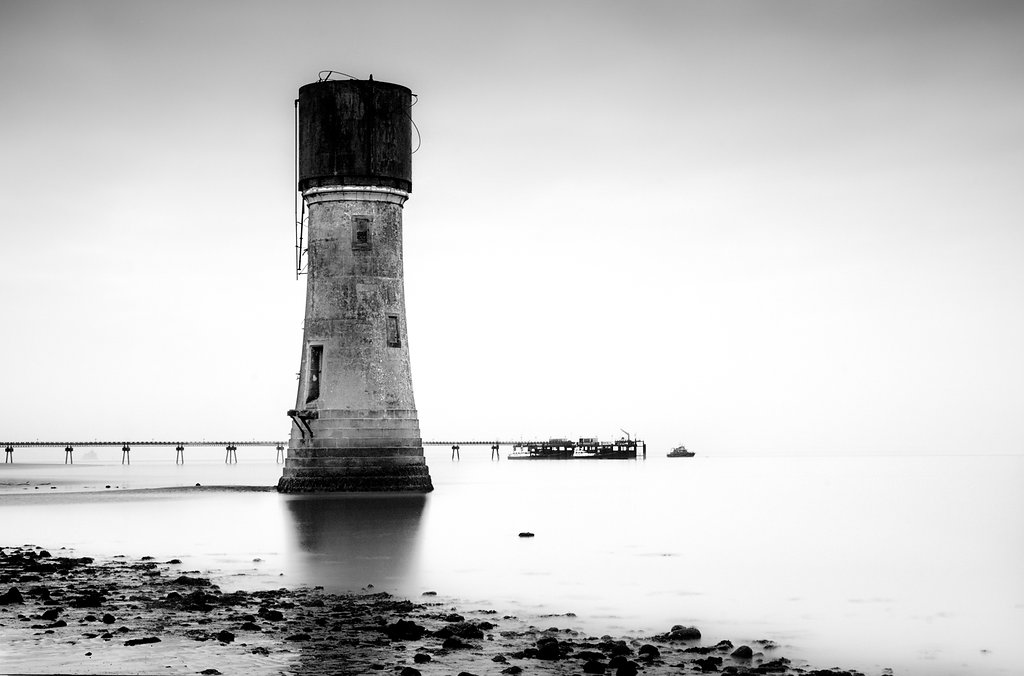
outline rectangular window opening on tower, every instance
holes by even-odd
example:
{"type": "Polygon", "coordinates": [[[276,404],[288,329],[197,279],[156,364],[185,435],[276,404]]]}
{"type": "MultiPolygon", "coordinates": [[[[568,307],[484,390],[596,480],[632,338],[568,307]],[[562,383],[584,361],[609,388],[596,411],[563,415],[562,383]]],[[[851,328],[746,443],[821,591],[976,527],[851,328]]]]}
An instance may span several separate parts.
{"type": "Polygon", "coordinates": [[[308,379],[306,403],[312,402],[319,399],[323,348],[323,345],[311,345],[309,348],[308,379]]]}
{"type": "Polygon", "coordinates": [[[371,218],[366,216],[353,216],[352,237],[352,246],[353,250],[369,250],[372,248],[371,237],[371,218]]]}
{"type": "Polygon", "coordinates": [[[387,343],[389,347],[401,347],[401,341],[399,329],[398,315],[388,315],[387,320],[387,343]]]}

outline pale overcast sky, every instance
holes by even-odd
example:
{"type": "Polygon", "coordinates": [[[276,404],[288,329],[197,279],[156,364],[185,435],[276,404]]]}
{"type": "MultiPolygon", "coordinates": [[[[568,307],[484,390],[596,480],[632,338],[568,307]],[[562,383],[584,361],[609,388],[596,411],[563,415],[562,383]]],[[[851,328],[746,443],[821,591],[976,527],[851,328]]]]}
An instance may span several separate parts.
{"type": "Polygon", "coordinates": [[[295,397],[305,285],[293,277],[293,99],[323,68],[407,85],[420,97],[413,114],[422,136],[405,213],[405,271],[414,385],[424,439],[611,437],[624,428],[647,439],[655,453],[682,442],[701,454],[846,453],[1022,453],[1024,445],[1024,3],[1012,2],[423,2],[0,2],[0,439],[285,439],[295,397]]]}

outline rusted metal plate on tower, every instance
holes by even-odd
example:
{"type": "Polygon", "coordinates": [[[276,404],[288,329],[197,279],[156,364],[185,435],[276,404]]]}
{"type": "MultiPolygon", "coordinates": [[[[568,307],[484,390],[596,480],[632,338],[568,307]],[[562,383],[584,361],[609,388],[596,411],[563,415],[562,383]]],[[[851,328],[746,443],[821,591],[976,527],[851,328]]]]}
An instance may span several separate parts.
{"type": "Polygon", "coordinates": [[[370,80],[337,80],[307,84],[299,89],[299,191],[309,188],[340,185],[389,187],[411,192],[412,93],[409,89],[400,85],[370,80]]]}

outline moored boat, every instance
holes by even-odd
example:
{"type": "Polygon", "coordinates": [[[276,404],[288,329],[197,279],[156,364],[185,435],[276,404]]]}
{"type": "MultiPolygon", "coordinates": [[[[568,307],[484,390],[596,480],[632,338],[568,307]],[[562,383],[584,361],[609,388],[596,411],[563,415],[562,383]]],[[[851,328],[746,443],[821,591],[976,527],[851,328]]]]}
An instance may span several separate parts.
{"type": "Polygon", "coordinates": [[[672,451],[667,454],[667,457],[692,457],[696,454],[686,449],[684,445],[680,445],[672,449],[672,451]]]}

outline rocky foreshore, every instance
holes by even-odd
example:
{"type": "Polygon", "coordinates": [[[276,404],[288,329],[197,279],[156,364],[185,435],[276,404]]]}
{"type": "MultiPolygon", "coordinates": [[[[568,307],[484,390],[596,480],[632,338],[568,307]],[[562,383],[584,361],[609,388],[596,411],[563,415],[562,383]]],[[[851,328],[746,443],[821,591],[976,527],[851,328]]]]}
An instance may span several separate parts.
{"type": "Polygon", "coordinates": [[[368,589],[365,593],[338,595],[316,588],[225,592],[198,571],[186,570],[181,560],[128,559],[119,555],[103,561],[27,545],[0,548],[0,635],[3,639],[4,667],[12,672],[262,674],[366,674],[385,672],[402,676],[512,674],[613,674],[619,676],[692,673],[755,674],[800,674],[810,676],[859,676],[859,672],[816,669],[787,660],[770,640],[739,646],[727,640],[704,646],[699,629],[678,625],[644,639],[586,635],[567,627],[535,627],[526,621],[491,609],[467,610],[442,603],[428,590],[417,603],[368,589]]]}

